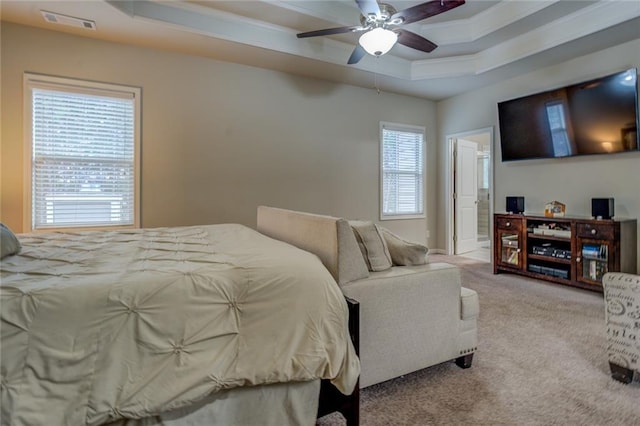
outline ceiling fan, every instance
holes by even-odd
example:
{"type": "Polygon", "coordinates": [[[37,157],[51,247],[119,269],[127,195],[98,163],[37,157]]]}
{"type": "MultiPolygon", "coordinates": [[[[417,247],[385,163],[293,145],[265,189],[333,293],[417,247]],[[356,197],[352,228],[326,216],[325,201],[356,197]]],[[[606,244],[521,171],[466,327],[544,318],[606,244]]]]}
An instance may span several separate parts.
{"type": "Polygon", "coordinates": [[[465,0],[434,0],[411,7],[398,12],[393,6],[385,3],[379,3],[375,0],[355,0],[361,12],[360,21],[362,25],[326,29],[296,34],[298,38],[302,38],[331,35],[352,32],[364,32],[360,37],[359,41],[349,59],[347,64],[356,64],[368,53],[375,56],[380,56],[386,53],[394,46],[396,42],[411,48],[426,52],[431,52],[438,46],[434,43],[413,32],[399,28],[403,25],[413,23],[447,11],[464,4],[465,0]]]}

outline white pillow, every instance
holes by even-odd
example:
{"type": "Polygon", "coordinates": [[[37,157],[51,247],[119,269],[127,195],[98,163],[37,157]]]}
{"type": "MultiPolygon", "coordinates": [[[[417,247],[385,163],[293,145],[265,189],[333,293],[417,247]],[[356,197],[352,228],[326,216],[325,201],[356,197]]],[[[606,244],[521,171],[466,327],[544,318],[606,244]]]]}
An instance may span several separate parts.
{"type": "Polygon", "coordinates": [[[385,240],[382,235],[378,227],[373,222],[365,221],[349,221],[351,225],[367,266],[370,271],[381,271],[391,268],[392,264],[391,256],[385,240]]]}
{"type": "Polygon", "coordinates": [[[404,266],[418,265],[425,264],[428,251],[426,246],[416,243],[406,241],[401,238],[387,229],[381,227],[380,230],[385,240],[392,259],[393,265],[404,266]]]}

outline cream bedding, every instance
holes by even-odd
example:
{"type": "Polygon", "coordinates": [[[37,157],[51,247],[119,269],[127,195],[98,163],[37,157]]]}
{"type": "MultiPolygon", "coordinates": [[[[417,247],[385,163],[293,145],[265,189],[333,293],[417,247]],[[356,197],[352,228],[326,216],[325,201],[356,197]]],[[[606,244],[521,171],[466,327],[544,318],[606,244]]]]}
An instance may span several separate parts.
{"type": "Polygon", "coordinates": [[[315,256],[240,225],[216,225],[208,226],[65,234],[22,235],[22,253],[1,260],[1,324],[2,424],[96,425],[123,418],[141,418],[192,404],[219,390],[251,385],[330,378],[342,392],[351,393],[359,373],[359,363],[348,336],[346,303],[335,281],[315,256]]]}

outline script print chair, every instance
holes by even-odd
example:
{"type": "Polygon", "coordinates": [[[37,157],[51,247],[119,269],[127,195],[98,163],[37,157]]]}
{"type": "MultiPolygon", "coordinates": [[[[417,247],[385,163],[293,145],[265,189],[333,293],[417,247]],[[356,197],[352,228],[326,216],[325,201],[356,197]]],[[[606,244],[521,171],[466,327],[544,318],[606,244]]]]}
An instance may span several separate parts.
{"type": "Polygon", "coordinates": [[[634,372],[640,370],[640,275],[617,272],[608,272],[603,278],[604,297],[606,306],[605,315],[607,330],[608,345],[607,349],[610,368],[613,378],[624,383],[629,383],[633,380],[634,372]]]}

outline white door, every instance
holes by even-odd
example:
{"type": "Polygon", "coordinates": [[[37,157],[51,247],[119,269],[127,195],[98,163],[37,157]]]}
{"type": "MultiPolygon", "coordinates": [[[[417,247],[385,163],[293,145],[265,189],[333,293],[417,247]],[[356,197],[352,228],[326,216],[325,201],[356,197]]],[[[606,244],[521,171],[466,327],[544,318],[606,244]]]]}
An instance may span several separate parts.
{"type": "Polygon", "coordinates": [[[476,249],[477,247],[477,170],[477,143],[458,139],[455,145],[455,168],[454,172],[455,190],[455,254],[462,254],[476,249]]]}

